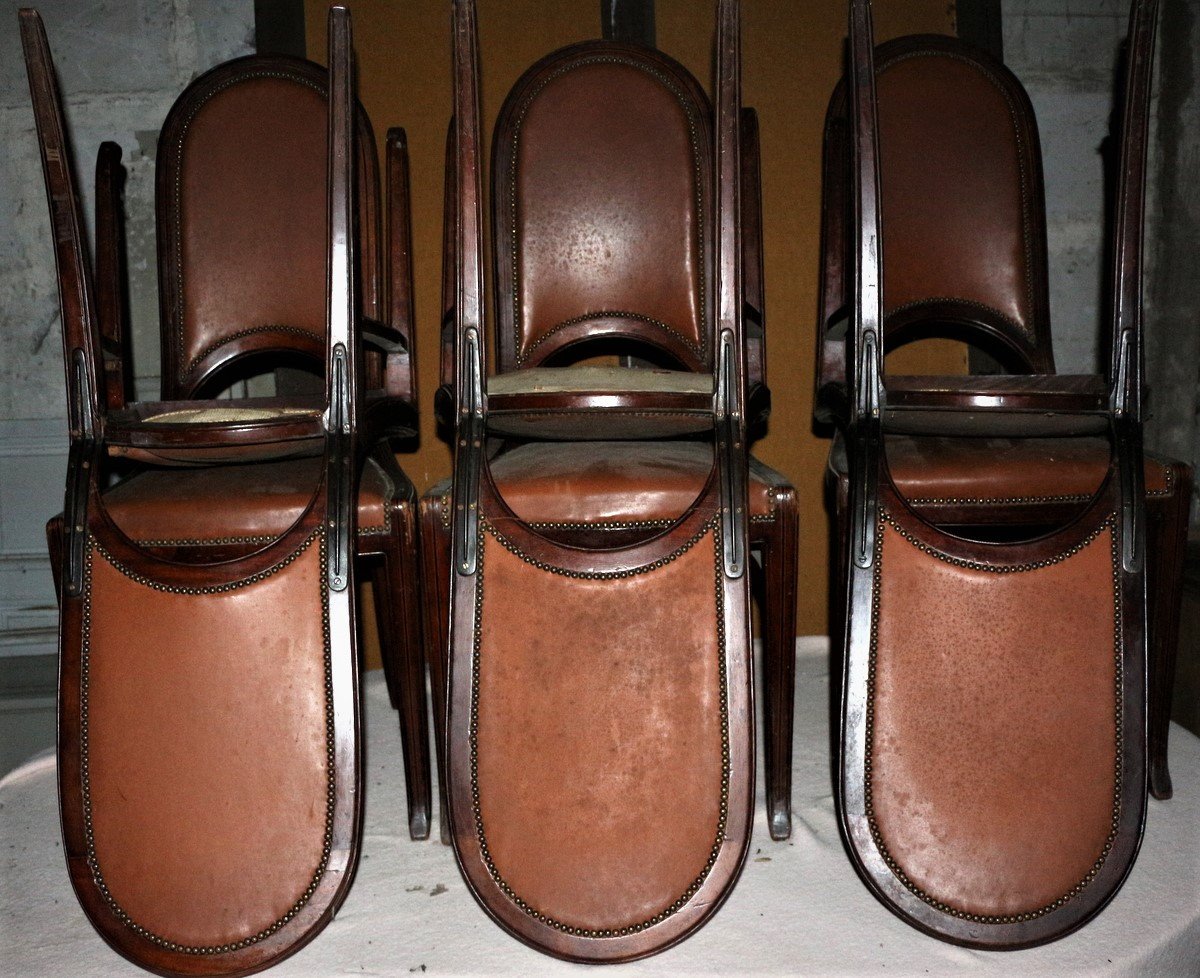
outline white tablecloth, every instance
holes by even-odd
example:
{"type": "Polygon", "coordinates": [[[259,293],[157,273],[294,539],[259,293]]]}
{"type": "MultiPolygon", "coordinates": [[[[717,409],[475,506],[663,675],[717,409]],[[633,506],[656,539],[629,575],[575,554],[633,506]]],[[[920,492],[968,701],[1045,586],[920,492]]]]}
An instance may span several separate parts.
{"type": "MultiPolygon", "coordinates": [[[[1172,729],[1171,760],[1176,798],[1166,803],[1151,800],[1144,844],[1132,875],[1109,907],[1085,929],[1047,947],[1017,952],[980,952],[955,947],[917,933],[881,906],[860,883],[843,852],[833,812],[827,737],[827,653],[824,639],[800,639],[798,654],[793,838],[788,842],[772,843],[766,830],[760,797],[750,855],[738,887],[712,921],[684,943],[646,961],[612,967],[612,975],[741,974],[1032,975],[1200,975],[1200,740],[1178,727],[1172,729]]],[[[547,958],[511,939],[484,916],[461,881],[451,851],[433,839],[419,844],[407,839],[399,732],[379,673],[371,673],[365,687],[368,745],[365,837],[357,879],[337,919],[307,947],[268,973],[274,977],[297,976],[463,974],[585,974],[584,967],[547,958]]],[[[144,974],[109,949],[90,928],[71,892],[61,851],[53,756],[40,756],[0,781],[0,975],[108,976],[144,974]]]]}

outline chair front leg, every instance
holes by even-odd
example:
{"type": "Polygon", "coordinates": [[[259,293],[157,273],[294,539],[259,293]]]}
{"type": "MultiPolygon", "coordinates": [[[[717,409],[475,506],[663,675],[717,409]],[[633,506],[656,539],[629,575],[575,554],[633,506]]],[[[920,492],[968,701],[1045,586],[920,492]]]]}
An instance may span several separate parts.
{"type": "Polygon", "coordinates": [[[439,817],[440,837],[443,844],[451,845],[447,799],[445,749],[446,684],[448,662],[450,550],[449,498],[440,494],[427,494],[420,500],[420,510],[422,537],[423,595],[422,600],[426,654],[431,682],[439,792],[439,817]]]}
{"type": "Polygon", "coordinates": [[[797,502],[794,488],[788,486],[772,488],[773,517],[752,522],[751,534],[762,563],[763,600],[761,610],[763,622],[765,786],[769,829],[773,840],[784,840],[791,836],[792,745],[794,716],[798,523],[797,502]]]}

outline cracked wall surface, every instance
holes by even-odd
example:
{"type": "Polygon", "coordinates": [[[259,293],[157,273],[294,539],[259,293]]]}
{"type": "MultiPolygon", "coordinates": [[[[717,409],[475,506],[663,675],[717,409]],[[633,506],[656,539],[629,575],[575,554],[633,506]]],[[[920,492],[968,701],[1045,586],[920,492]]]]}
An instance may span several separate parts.
{"type": "MultiPolygon", "coordinates": [[[[158,131],[174,99],[196,76],[219,62],[254,51],[254,0],[40,0],[37,5],[44,20],[64,96],[78,183],[91,233],[95,155],[102,140],[111,139],[120,144],[127,175],[126,189],[127,245],[133,362],[139,395],[156,395],[158,371],[158,307],[153,206],[155,154],[158,131]]],[[[29,1],[0,0],[0,144],[6,148],[0,160],[0,419],[49,419],[65,417],[58,305],[49,223],[15,12],[29,1]]]]}

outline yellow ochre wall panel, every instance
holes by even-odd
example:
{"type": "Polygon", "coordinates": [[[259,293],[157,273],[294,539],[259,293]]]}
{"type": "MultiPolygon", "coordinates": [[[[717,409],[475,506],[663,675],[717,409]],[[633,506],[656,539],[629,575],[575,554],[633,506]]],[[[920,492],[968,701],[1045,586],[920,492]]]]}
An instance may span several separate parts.
{"type": "MultiPolygon", "coordinates": [[[[799,634],[824,634],[828,628],[829,528],[823,500],[823,477],[829,438],[813,432],[812,405],[818,274],[822,126],[828,97],[841,74],[847,15],[846,0],[742,0],[743,101],[758,110],[761,134],[768,369],[773,405],[767,435],[754,445],[754,454],[795,482],[802,512],[797,626],[799,634]]],[[[451,107],[450,0],[352,0],[359,92],[381,144],[389,126],[404,126],[408,135],[412,184],[413,241],[421,429],[420,449],[399,459],[421,491],[450,473],[450,449],[436,436],[432,402],[438,383],[444,141],[451,107]]],[[[478,0],[484,129],[490,153],[490,133],[506,93],[524,70],[553,49],[600,35],[600,0],[478,0]]],[[[657,47],[687,66],[710,92],[715,3],[706,0],[656,0],[657,47]]],[[[877,0],[874,6],[877,41],[912,33],[953,33],[953,0],[877,0]]],[[[889,356],[890,370],[928,374],[965,372],[965,352],[955,344],[927,341],[889,356]]],[[[307,48],[311,59],[324,63],[326,1],[306,0],[307,48]]]]}

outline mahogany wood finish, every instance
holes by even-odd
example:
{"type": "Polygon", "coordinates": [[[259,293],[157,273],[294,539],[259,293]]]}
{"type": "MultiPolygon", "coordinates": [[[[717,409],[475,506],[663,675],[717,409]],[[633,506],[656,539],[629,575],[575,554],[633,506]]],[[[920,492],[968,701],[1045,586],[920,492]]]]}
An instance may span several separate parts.
{"type": "MultiPolygon", "coordinates": [[[[1086,923],[1107,904],[1128,874],[1140,843],[1146,804],[1146,523],[1141,444],[1141,252],[1146,138],[1155,1],[1135,0],[1131,20],[1114,253],[1113,362],[1107,416],[1113,462],[1103,483],[1075,519],[1031,540],[996,543],[958,537],[924,520],[902,496],[888,473],[886,446],[894,437],[887,420],[893,386],[883,375],[884,321],[878,138],[869,0],[851,0],[849,98],[853,168],[854,288],[848,349],[851,368],[847,425],[849,484],[845,569],[846,607],[838,792],[841,827],[855,867],[881,902],[912,925],[948,941],[984,948],[1026,947],[1056,939],[1086,923]],[[1040,702],[1028,682],[1029,639],[1016,637],[1032,616],[1057,629],[1086,601],[1111,608],[1112,638],[1087,639],[1067,660],[1038,659],[1037,668],[1051,670],[1058,699],[1040,702]],[[987,659],[958,660],[972,675],[1006,662],[996,682],[1014,694],[962,723],[960,701],[937,703],[938,640],[969,634],[972,653],[988,648],[987,659]],[[904,713],[915,708],[943,746],[937,759],[911,747],[922,735],[904,713]],[[961,608],[922,605],[942,577],[955,579],[961,608]],[[929,764],[939,765],[938,784],[979,786],[911,795],[929,764]],[[1008,842],[1036,824],[1047,828],[1033,852],[1008,853],[1008,842]],[[1019,772],[1028,792],[1016,808],[993,788],[1019,772]],[[1035,600],[1020,597],[1024,574],[1067,582],[1041,588],[1035,600]],[[1046,729],[1039,743],[1055,745],[1050,753],[1021,740],[1020,730],[1033,725],[1046,729]],[[1111,671],[1110,681],[1087,693],[1094,662],[1111,671]],[[902,584],[913,568],[924,565],[925,589],[902,584]],[[974,597],[987,604],[986,624],[971,625],[974,597]],[[928,653],[899,672],[895,664],[916,646],[928,653]],[[1076,856],[1046,839],[1069,836],[1076,856]],[[910,787],[897,795],[896,776],[910,787]],[[935,694],[921,706],[922,688],[935,694]]],[[[963,408],[982,418],[979,428],[1009,434],[1010,406],[972,401],[963,408]]],[[[1067,393],[1073,384],[1037,379],[1037,390],[1067,393]]],[[[1065,402],[1045,412],[1089,416],[1065,402]]],[[[1103,614],[1088,619],[1103,631],[1103,614]]]]}
{"type": "MultiPolygon", "coordinates": [[[[477,43],[474,0],[456,0],[454,7],[454,221],[452,303],[455,473],[450,504],[425,507],[426,527],[444,516],[449,535],[447,665],[444,746],[451,838],[466,882],[487,913],[513,935],[545,953],[577,961],[618,961],[644,957],[683,939],[712,914],[728,894],[745,857],[752,804],[753,739],[748,606],[748,539],[739,199],[741,182],[737,5],[729,0],[719,3],[716,208],[711,248],[713,329],[706,356],[686,366],[709,373],[713,383],[704,426],[711,434],[715,462],[687,511],[654,534],[612,548],[560,543],[510,510],[493,479],[488,440],[494,396],[484,382],[487,334],[484,318],[477,43]],[[663,610],[664,593],[688,605],[686,635],[663,610]],[[611,711],[629,720],[603,731],[578,719],[611,711]],[[648,629],[665,637],[641,649],[630,636],[648,629]],[[634,667],[643,678],[631,686],[610,672],[634,667]],[[609,813],[602,821],[586,815],[594,801],[609,813]],[[553,621],[545,618],[540,596],[552,595],[553,621]],[[647,793],[643,787],[667,779],[672,789],[647,793]],[[685,666],[667,661],[692,647],[685,666]],[[579,677],[594,674],[598,681],[576,686],[579,677]],[[560,634],[556,622],[578,623],[560,634]]],[[[589,64],[608,66],[639,56],[651,77],[665,72],[660,55],[614,47],[611,61],[588,46],[589,64]]],[[[539,433],[554,438],[556,419],[576,407],[564,401],[547,412],[539,433]]],[[[425,566],[438,575],[445,550],[430,547],[425,566]]],[[[586,404],[601,428],[612,403],[586,404]]],[[[497,336],[502,361],[509,330],[497,336]]],[[[525,301],[509,287],[501,299],[525,301]]]]}
{"type": "MultiPolygon", "coordinates": [[[[1008,69],[987,54],[954,37],[912,36],[885,42],[875,51],[882,152],[883,245],[892,255],[884,274],[885,350],[928,336],[947,337],[980,346],[1016,375],[956,378],[891,377],[885,419],[890,430],[925,438],[945,433],[948,423],[964,436],[997,429],[995,416],[958,409],[996,406],[1015,410],[1007,424],[1015,436],[1105,429],[1108,393],[1100,377],[1045,378],[1055,373],[1049,313],[1042,165],[1036,120],[1024,88],[1008,69]],[[912,207],[912,200],[938,200],[939,206],[912,207]],[[955,260],[948,262],[945,247],[930,242],[951,242],[955,260]]],[[[845,80],[831,98],[825,126],[820,318],[815,416],[820,423],[844,424],[847,411],[844,321],[847,297],[850,152],[845,80]]],[[[1152,528],[1148,542],[1151,571],[1149,638],[1155,680],[1150,702],[1152,728],[1168,731],[1171,692],[1182,594],[1181,553],[1172,541],[1187,533],[1185,509],[1177,496],[1192,480],[1183,463],[1146,457],[1148,519],[1152,528]],[[1165,491],[1149,489],[1165,481],[1165,491]]],[[[1098,478],[1079,499],[1079,488],[1049,487],[1018,502],[979,483],[967,512],[955,514],[943,504],[912,504],[925,517],[940,523],[986,529],[1057,524],[1074,515],[1099,484],[1098,478]]],[[[1164,735],[1151,741],[1150,790],[1160,800],[1171,795],[1164,735]]],[[[833,476],[846,481],[845,451],[839,446],[832,452],[833,476]]],[[[941,500],[963,493],[930,490],[922,495],[941,500]]]]}
{"type": "MultiPolygon", "coordinates": [[[[159,557],[128,539],[109,517],[102,492],[107,399],[100,399],[101,332],[62,119],[61,102],[42,22],[34,10],[22,10],[20,22],[56,247],[71,435],[64,532],[51,543],[61,549],[59,786],[65,849],[73,886],[92,925],[115,950],[146,969],[165,975],[244,975],[269,967],[310,941],[332,917],[347,892],[357,861],[362,797],[352,568],[350,562],[359,406],[353,219],[351,38],[348,11],[336,6],[330,12],[327,376],[322,462],[303,513],[290,527],[249,554],[213,563],[186,564],[159,557]],[[266,657],[247,662],[226,621],[240,621],[289,658],[288,688],[300,698],[278,696],[279,679],[266,657]],[[196,737],[236,748],[237,760],[196,749],[196,737]],[[284,619],[297,623],[293,640],[272,645],[268,636],[284,619]],[[185,799],[211,786],[208,811],[185,799]],[[204,714],[207,707],[226,711],[226,723],[210,724],[204,714]],[[136,868],[148,858],[156,863],[154,875],[136,868]],[[308,737],[288,721],[313,723],[308,737]],[[140,752],[145,742],[155,743],[154,757],[140,752]],[[135,603],[147,618],[129,612],[135,603]]],[[[179,527],[187,528],[191,513],[179,513],[179,527]]]]}
{"type": "MultiPolygon", "coordinates": [[[[279,361],[321,368],[325,347],[322,281],[325,259],[316,228],[326,221],[323,187],[327,70],[300,58],[254,55],[219,65],[193,82],[174,104],[159,138],[157,196],[164,402],[125,404],[125,308],[121,253],[120,149],[103,143],[97,162],[97,252],[98,306],[105,371],[107,453],[125,460],[167,466],[267,460],[318,454],[323,448],[322,397],[291,397],[285,414],[275,399],[205,400],[249,361],[261,368],[279,361]],[[255,272],[238,280],[240,302],[225,300],[218,321],[202,302],[184,302],[185,280],[222,281],[221,269],[231,262],[255,272]],[[233,217],[218,216],[212,242],[190,233],[191,225],[232,211],[233,217]],[[232,128],[201,125],[214,106],[238,123],[232,128]],[[221,181],[192,186],[196,169],[220,168],[221,181]],[[189,360],[181,343],[201,333],[205,352],[189,360]],[[291,147],[286,167],[273,153],[280,146],[291,147]],[[269,120],[270,136],[261,136],[255,121],[269,120]],[[271,206],[284,193],[288,206],[271,206]],[[297,319],[279,320],[281,308],[297,319]]],[[[353,132],[360,201],[356,223],[362,257],[358,272],[363,305],[365,428],[371,456],[389,488],[384,533],[358,534],[356,542],[363,573],[373,585],[378,633],[391,702],[399,710],[409,794],[409,828],[413,839],[427,838],[431,804],[431,778],[423,681],[424,653],[418,617],[416,491],[388,447],[385,436],[411,434],[416,407],[407,142],[402,128],[388,130],[383,178],[387,190],[381,241],[379,166],[370,121],[356,101],[353,132]]],[[[219,543],[207,543],[205,552],[215,560],[219,543]]]]}

